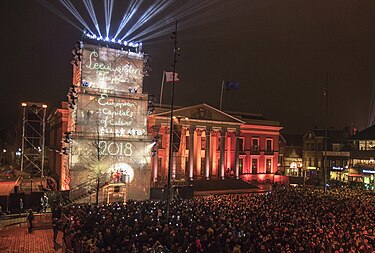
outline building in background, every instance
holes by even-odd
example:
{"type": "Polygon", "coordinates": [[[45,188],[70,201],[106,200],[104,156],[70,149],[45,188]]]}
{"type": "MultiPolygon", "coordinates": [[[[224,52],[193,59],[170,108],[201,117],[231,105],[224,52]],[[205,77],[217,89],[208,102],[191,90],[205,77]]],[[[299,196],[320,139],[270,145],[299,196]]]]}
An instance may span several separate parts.
{"type": "Polygon", "coordinates": [[[353,184],[364,184],[365,187],[369,189],[373,189],[375,182],[374,178],[375,174],[375,125],[355,134],[349,139],[352,145],[350,160],[350,165],[349,182],[353,184]]]}
{"type": "MultiPolygon", "coordinates": [[[[262,116],[236,112],[224,112],[205,104],[190,106],[176,109],[174,113],[173,146],[172,179],[176,182],[182,182],[200,180],[224,179],[229,177],[247,180],[272,180],[275,172],[276,174],[278,163],[280,126],[279,122],[266,120],[262,116]]],[[[169,149],[169,138],[170,134],[169,123],[170,111],[157,107],[155,113],[148,118],[148,126],[151,130],[153,138],[157,140],[158,144],[155,148],[155,154],[152,159],[152,181],[155,186],[161,186],[165,184],[168,175],[169,149]]]]}
{"type": "Polygon", "coordinates": [[[138,47],[124,49],[122,45],[102,45],[97,41],[90,43],[78,42],[73,50],[73,81],[68,93],[68,103],[63,103],[61,108],[55,110],[48,118],[50,126],[50,166],[58,180],[59,190],[70,190],[72,200],[76,201],[96,193],[96,203],[101,195],[102,202],[122,201],[129,198],[139,200],[150,198],[150,186],[164,186],[167,182],[169,164],[171,160],[171,177],[174,184],[186,184],[190,181],[233,178],[246,180],[273,181],[278,165],[280,127],[279,122],[267,120],[260,115],[235,112],[224,112],[205,104],[179,108],[174,111],[174,128],[169,130],[170,118],[169,108],[154,108],[149,95],[143,93],[143,82],[147,61],[146,57],[138,47]],[[171,133],[173,136],[173,143],[169,143],[171,133]],[[172,146],[172,157],[168,156],[172,146]]]}
{"type": "Polygon", "coordinates": [[[68,106],[68,102],[62,102],[60,108],[55,108],[47,118],[47,126],[49,129],[49,142],[50,144],[48,148],[48,166],[50,169],[50,175],[56,179],[57,185],[57,190],[66,190],[66,187],[69,183],[69,179],[64,168],[62,163],[63,161],[63,156],[62,152],[64,132],[66,132],[68,128],[68,119],[69,113],[68,106]]]}
{"type": "MultiPolygon", "coordinates": [[[[350,137],[350,132],[348,128],[341,130],[329,128],[331,129],[327,129],[327,162],[326,166],[327,180],[331,179],[334,180],[347,181],[348,179],[349,165],[350,153],[347,149],[346,143],[348,138],[350,137]]],[[[306,132],[303,137],[303,165],[306,172],[306,177],[310,179],[312,184],[322,184],[324,179],[323,169],[325,154],[325,129],[313,129],[306,132]]]]}
{"type": "Polygon", "coordinates": [[[139,200],[149,198],[150,184],[150,172],[151,140],[147,133],[148,95],[143,93],[143,81],[145,61],[145,56],[140,45],[135,43],[130,46],[126,46],[113,43],[102,43],[85,38],[83,42],[78,42],[73,50],[73,81],[69,88],[68,97],[68,106],[57,110],[49,117],[52,129],[51,136],[53,140],[50,154],[53,158],[51,163],[59,179],[60,190],[70,190],[72,199],[77,200],[94,192],[96,193],[96,200],[103,197],[105,201],[122,201],[128,198],[139,200]]]}
{"type": "Polygon", "coordinates": [[[284,140],[283,151],[282,159],[280,160],[283,171],[285,175],[295,177],[303,177],[303,135],[293,134],[283,134],[282,136],[284,140]]]}

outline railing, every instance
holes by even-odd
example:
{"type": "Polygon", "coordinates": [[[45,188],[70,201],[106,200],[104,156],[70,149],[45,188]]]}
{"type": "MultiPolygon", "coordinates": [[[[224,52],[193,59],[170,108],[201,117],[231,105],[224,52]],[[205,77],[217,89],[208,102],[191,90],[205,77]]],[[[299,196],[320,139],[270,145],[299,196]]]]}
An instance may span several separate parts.
{"type": "Polygon", "coordinates": [[[266,149],[265,151],[264,149],[264,153],[268,155],[273,155],[274,154],[274,150],[270,149],[266,149]]]}
{"type": "Polygon", "coordinates": [[[260,150],[258,146],[251,146],[250,151],[252,154],[259,154],[260,152],[260,150]]]}
{"type": "MultiPolygon", "coordinates": [[[[71,200],[74,201],[78,200],[91,194],[95,193],[97,188],[97,178],[96,178],[89,180],[82,183],[78,185],[71,189],[71,200]]],[[[103,187],[107,182],[106,174],[103,174],[99,176],[99,189],[103,187]]]]}

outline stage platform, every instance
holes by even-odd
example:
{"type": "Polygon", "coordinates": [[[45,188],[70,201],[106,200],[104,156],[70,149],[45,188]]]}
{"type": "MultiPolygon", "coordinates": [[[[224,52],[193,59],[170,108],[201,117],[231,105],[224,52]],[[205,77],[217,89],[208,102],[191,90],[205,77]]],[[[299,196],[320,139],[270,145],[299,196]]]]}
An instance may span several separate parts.
{"type": "Polygon", "coordinates": [[[195,195],[199,193],[200,192],[218,192],[222,193],[227,191],[229,193],[241,191],[246,191],[251,190],[258,189],[258,187],[254,185],[248,183],[240,179],[231,178],[227,178],[225,179],[207,180],[201,179],[203,180],[197,180],[190,182],[193,186],[193,190],[195,195]]]}

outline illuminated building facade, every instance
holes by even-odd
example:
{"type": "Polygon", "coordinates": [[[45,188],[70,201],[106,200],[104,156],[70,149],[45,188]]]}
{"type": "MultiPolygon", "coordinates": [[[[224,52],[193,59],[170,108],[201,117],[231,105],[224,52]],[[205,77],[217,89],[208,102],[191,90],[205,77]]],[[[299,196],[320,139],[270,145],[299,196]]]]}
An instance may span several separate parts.
{"type": "Polygon", "coordinates": [[[51,171],[51,175],[58,180],[58,184],[57,189],[62,190],[67,190],[66,188],[69,184],[69,179],[67,176],[67,169],[63,165],[64,157],[61,152],[63,145],[62,141],[64,134],[67,130],[68,126],[68,119],[69,115],[68,104],[67,102],[62,102],[61,107],[56,109],[48,116],[47,121],[49,128],[49,139],[50,145],[48,151],[48,158],[49,167],[51,171]]]}
{"type": "MultiPolygon", "coordinates": [[[[280,127],[278,122],[266,120],[260,116],[234,112],[227,113],[205,104],[191,106],[174,110],[173,149],[173,158],[171,172],[171,177],[174,182],[183,182],[189,180],[202,180],[231,178],[241,178],[246,181],[255,180],[264,181],[273,179],[273,174],[277,172],[278,162],[280,127]]],[[[155,139],[158,143],[154,148],[154,155],[152,159],[152,181],[154,186],[164,186],[168,173],[168,163],[169,159],[168,152],[170,146],[169,139],[170,132],[169,127],[169,111],[162,111],[158,108],[156,112],[148,118],[149,126],[155,139]]]]}
{"type": "Polygon", "coordinates": [[[77,199],[91,189],[107,189],[108,183],[115,188],[111,193],[126,194],[126,198],[136,199],[140,200],[149,198],[150,178],[150,145],[151,141],[147,134],[148,95],[142,93],[143,83],[143,74],[144,54],[136,50],[113,48],[105,46],[86,44],[79,42],[73,52],[75,56],[73,63],[73,84],[68,92],[69,108],[67,129],[63,137],[61,169],[66,176],[65,180],[60,180],[61,189],[71,190],[72,198],[77,199]],[[119,189],[126,185],[126,191],[119,189]]]}
{"type": "Polygon", "coordinates": [[[283,150],[282,159],[279,161],[285,175],[295,177],[303,177],[303,135],[293,134],[283,134],[283,150]]]}
{"type": "MultiPolygon", "coordinates": [[[[350,132],[348,128],[342,129],[331,129],[327,129],[327,154],[326,175],[328,180],[348,181],[349,165],[350,152],[347,149],[346,140],[350,137],[350,132]]],[[[325,129],[312,129],[314,130],[309,130],[304,134],[303,141],[303,162],[306,173],[306,177],[311,179],[311,182],[315,184],[322,184],[324,175],[323,173],[325,150],[325,129]]]]}
{"type": "MultiPolygon", "coordinates": [[[[149,198],[150,187],[164,186],[167,181],[170,145],[169,140],[170,131],[169,126],[170,115],[169,108],[155,108],[154,114],[148,115],[149,96],[142,93],[144,54],[96,45],[80,44],[76,52],[77,56],[73,62],[73,83],[68,94],[69,102],[66,109],[57,109],[49,119],[51,126],[51,142],[55,147],[56,162],[50,166],[56,173],[59,178],[59,190],[70,190],[73,201],[96,191],[101,193],[103,201],[119,201],[123,196],[112,200],[108,194],[117,195],[126,194],[126,198],[141,200],[149,198]],[[113,185],[113,189],[109,189],[108,185],[113,185]],[[56,152],[60,146],[61,153],[56,152]]],[[[266,120],[261,116],[235,112],[224,112],[205,104],[175,109],[172,150],[173,157],[171,172],[173,184],[184,183],[193,180],[222,179],[231,177],[246,180],[272,181],[278,167],[280,126],[279,122],[266,120]]]]}
{"type": "Polygon", "coordinates": [[[368,189],[374,189],[375,183],[375,125],[358,132],[349,139],[352,145],[352,149],[350,153],[350,161],[349,182],[355,184],[362,184],[368,189]]]}

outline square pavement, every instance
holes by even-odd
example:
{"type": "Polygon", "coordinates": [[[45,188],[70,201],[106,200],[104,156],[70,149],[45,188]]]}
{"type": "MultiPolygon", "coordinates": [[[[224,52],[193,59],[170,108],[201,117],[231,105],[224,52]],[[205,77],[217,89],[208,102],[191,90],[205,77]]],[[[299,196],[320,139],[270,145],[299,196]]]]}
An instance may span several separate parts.
{"type": "Polygon", "coordinates": [[[62,232],[59,231],[59,234],[57,240],[58,243],[57,250],[54,249],[53,236],[53,229],[36,229],[30,234],[27,232],[27,223],[22,223],[19,225],[14,225],[5,227],[0,230],[0,253],[43,253],[56,252],[61,253],[62,251],[61,245],[62,239],[62,232]]]}

